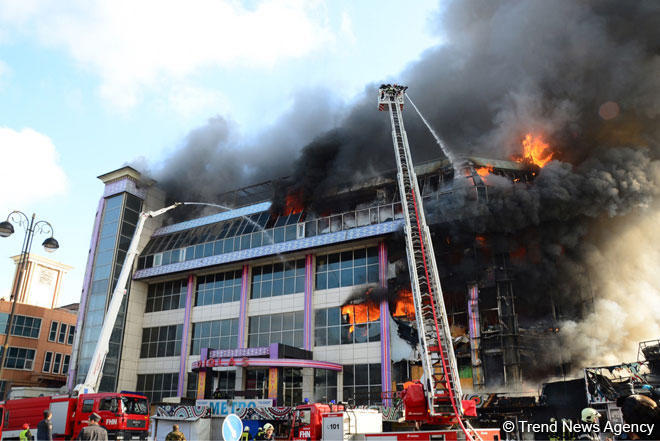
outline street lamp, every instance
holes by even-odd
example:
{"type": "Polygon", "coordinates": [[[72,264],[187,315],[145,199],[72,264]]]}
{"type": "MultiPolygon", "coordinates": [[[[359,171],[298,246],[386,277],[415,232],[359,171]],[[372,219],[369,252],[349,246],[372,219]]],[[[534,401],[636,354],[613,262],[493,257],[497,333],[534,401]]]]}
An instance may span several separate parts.
{"type": "MultiPolygon", "coordinates": [[[[12,222],[25,228],[26,232],[24,238],[22,249],[17,269],[18,269],[16,278],[12,293],[12,306],[5,332],[5,338],[0,357],[0,380],[1,382],[9,341],[9,337],[12,329],[16,306],[18,298],[18,293],[27,265],[28,256],[31,249],[34,232],[51,235],[41,244],[47,252],[53,252],[59,248],[59,244],[53,236],[53,230],[52,225],[48,222],[43,220],[35,221],[35,214],[30,218],[22,212],[18,211],[13,211],[8,215],[7,220],[0,223],[0,237],[8,237],[15,232],[12,222]]],[[[2,395],[6,395],[7,387],[2,395]]]]}

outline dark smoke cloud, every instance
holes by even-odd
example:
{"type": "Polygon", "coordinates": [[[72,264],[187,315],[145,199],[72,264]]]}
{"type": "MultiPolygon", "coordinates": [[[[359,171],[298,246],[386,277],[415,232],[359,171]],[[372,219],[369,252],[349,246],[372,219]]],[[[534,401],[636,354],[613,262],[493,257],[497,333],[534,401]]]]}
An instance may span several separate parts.
{"type": "MultiPolygon", "coordinates": [[[[516,184],[490,176],[490,202],[484,206],[471,204],[468,189],[459,188],[450,200],[427,208],[431,217],[462,218],[463,222],[442,227],[435,240],[445,233],[460,243],[477,233],[487,233],[496,252],[512,251],[524,244],[527,255],[517,263],[521,309],[548,315],[547,300],[552,297],[560,315],[578,320],[587,303],[600,294],[588,268],[593,256],[602,255],[602,246],[615,219],[643,216],[658,199],[658,161],[660,145],[660,1],[634,1],[457,0],[444,4],[432,23],[447,43],[430,49],[395,78],[386,78],[368,86],[352,105],[343,108],[328,92],[326,99],[319,99],[319,91],[299,94],[289,113],[254,141],[246,142],[234,125],[219,117],[190,133],[182,148],[152,173],[174,199],[213,201],[216,194],[269,179],[288,176],[275,200],[281,202],[290,187],[299,192],[308,207],[321,199],[325,190],[337,184],[360,180],[394,167],[388,116],[375,110],[376,88],[381,81],[408,84],[409,94],[452,151],[458,155],[474,154],[503,159],[520,152],[521,138],[528,132],[542,134],[556,152],[558,161],[546,165],[533,184],[516,184]],[[606,103],[614,114],[601,111],[606,103]]],[[[440,157],[440,150],[420,120],[408,108],[404,117],[415,162],[440,157]]],[[[441,274],[469,273],[473,266],[465,263],[442,267],[441,274]]],[[[579,364],[579,353],[567,354],[579,364]]]]}

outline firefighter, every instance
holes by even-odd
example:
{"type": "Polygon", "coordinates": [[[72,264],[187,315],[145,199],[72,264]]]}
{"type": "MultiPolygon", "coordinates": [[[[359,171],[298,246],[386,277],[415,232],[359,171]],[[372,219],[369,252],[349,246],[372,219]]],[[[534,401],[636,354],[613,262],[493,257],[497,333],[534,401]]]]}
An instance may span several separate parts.
{"type": "MultiPolygon", "coordinates": [[[[598,424],[598,421],[601,415],[598,411],[592,408],[588,407],[583,409],[581,413],[581,418],[582,422],[594,425],[594,426],[598,424]]],[[[577,440],[594,441],[600,441],[599,431],[594,430],[589,431],[591,432],[584,432],[578,436],[577,440]]]]}
{"type": "Polygon", "coordinates": [[[249,441],[249,427],[246,425],[243,430],[242,434],[241,435],[241,441],[249,441]]]}
{"type": "Polygon", "coordinates": [[[176,424],[173,425],[173,430],[166,435],[165,441],[186,441],[186,439],[183,433],[179,431],[179,426],[176,424]]]}
{"type": "Polygon", "coordinates": [[[23,429],[19,434],[19,440],[22,441],[31,441],[34,439],[30,431],[30,428],[28,423],[24,423],[22,427],[23,429]]]}
{"type": "Polygon", "coordinates": [[[270,441],[275,439],[274,434],[274,427],[271,423],[266,423],[263,427],[263,431],[260,437],[259,438],[259,434],[255,439],[259,440],[263,440],[270,441]]]}

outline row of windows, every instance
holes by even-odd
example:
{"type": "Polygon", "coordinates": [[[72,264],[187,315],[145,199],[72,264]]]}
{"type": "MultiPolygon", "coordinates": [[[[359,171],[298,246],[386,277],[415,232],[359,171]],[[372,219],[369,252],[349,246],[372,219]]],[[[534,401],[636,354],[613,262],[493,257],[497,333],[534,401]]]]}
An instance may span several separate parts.
{"type": "MultiPolygon", "coordinates": [[[[379,309],[375,307],[367,308],[362,305],[347,305],[349,306],[320,309],[315,312],[315,346],[376,342],[380,341],[380,330],[379,309]],[[362,316],[356,314],[356,308],[363,307],[364,311],[358,312],[362,316]],[[357,320],[366,320],[366,323],[353,323],[357,320]],[[356,319],[350,317],[362,317],[356,319]]],[[[296,311],[284,313],[249,317],[248,336],[248,347],[263,347],[276,342],[301,348],[303,341],[303,333],[304,311],[296,311]]],[[[238,318],[193,323],[190,355],[199,355],[201,348],[234,349],[238,347],[238,318]]],[[[161,327],[144,328],[142,340],[141,358],[176,356],[181,354],[182,324],[161,327]]]]}
{"type": "MultiPolygon", "coordinates": [[[[12,325],[12,331],[10,335],[33,338],[38,338],[39,336],[41,324],[41,318],[38,318],[21,315],[15,315],[12,325]]],[[[8,325],[9,317],[9,313],[0,313],[0,334],[6,334],[8,325]]]]}
{"type": "Polygon", "coordinates": [[[179,356],[181,352],[182,332],[182,325],[171,325],[167,326],[146,328],[143,329],[140,357],[143,358],[179,356]]]}
{"type": "MultiPolygon", "coordinates": [[[[21,348],[13,347],[9,347],[5,360],[4,367],[6,368],[24,370],[32,370],[36,352],[34,349],[21,348]]],[[[2,352],[2,348],[0,348],[0,355],[2,352]]]]}
{"type": "Polygon", "coordinates": [[[380,364],[361,364],[359,365],[344,365],[343,370],[343,397],[344,401],[354,401],[356,405],[371,405],[380,404],[382,400],[381,395],[381,379],[380,364]]]}
{"type": "Polygon", "coordinates": [[[369,307],[366,303],[359,305],[349,305],[342,307],[336,307],[316,310],[315,315],[315,328],[314,337],[316,346],[362,343],[380,341],[380,322],[379,318],[380,314],[378,307],[374,306],[369,307]]]}
{"type": "Polygon", "coordinates": [[[72,345],[73,343],[75,332],[75,326],[64,323],[60,323],[56,321],[52,321],[49,333],[48,341],[53,342],[64,344],[72,345]]]}
{"type": "Polygon", "coordinates": [[[364,249],[360,249],[338,253],[334,253],[322,256],[317,256],[316,263],[316,289],[319,290],[350,286],[368,283],[376,283],[379,279],[379,273],[378,252],[376,246],[364,249]]]}
{"type": "Polygon", "coordinates": [[[184,308],[187,294],[187,279],[174,281],[159,283],[149,285],[145,313],[184,308]]]}
{"type": "Polygon", "coordinates": [[[238,347],[238,318],[230,319],[193,323],[191,351],[191,355],[200,355],[200,348],[230,349],[234,349],[238,347]]]}
{"type": "Polygon", "coordinates": [[[255,299],[260,298],[265,298],[295,293],[304,292],[305,276],[305,259],[299,259],[297,260],[252,268],[252,283],[251,298],[255,299]]]}
{"type": "Polygon", "coordinates": [[[303,333],[304,311],[297,311],[287,313],[256,316],[250,317],[249,321],[248,342],[248,347],[263,347],[277,342],[292,346],[301,347],[303,343],[303,333]]]}
{"type": "Polygon", "coordinates": [[[146,395],[152,403],[162,401],[162,398],[176,396],[178,383],[178,373],[165,373],[163,374],[139,374],[137,380],[137,392],[146,395]]]}
{"type": "MultiPolygon", "coordinates": [[[[376,246],[326,255],[317,257],[316,272],[316,289],[318,290],[378,282],[378,256],[376,246]]],[[[290,261],[260,266],[252,268],[251,299],[266,298],[289,294],[304,292],[305,276],[305,259],[299,259],[290,261]]],[[[195,306],[200,306],[240,301],[242,274],[241,269],[198,277],[196,287],[195,306]]],[[[185,280],[150,285],[148,290],[146,312],[184,308],[187,285],[185,280]]]]}
{"type": "Polygon", "coordinates": [[[195,304],[195,306],[200,306],[212,304],[226,303],[240,300],[242,277],[242,270],[231,271],[198,277],[195,304]]]}
{"type": "Polygon", "coordinates": [[[196,259],[296,239],[297,235],[297,228],[296,223],[301,219],[301,213],[272,218],[268,212],[263,212],[252,215],[187,230],[153,238],[149,243],[138,260],[138,269],[147,268],[196,259]]]}
{"type": "Polygon", "coordinates": [[[66,354],[58,353],[54,353],[49,351],[45,353],[44,362],[42,371],[45,373],[49,373],[66,375],[68,372],[70,360],[70,355],[66,354]]]}

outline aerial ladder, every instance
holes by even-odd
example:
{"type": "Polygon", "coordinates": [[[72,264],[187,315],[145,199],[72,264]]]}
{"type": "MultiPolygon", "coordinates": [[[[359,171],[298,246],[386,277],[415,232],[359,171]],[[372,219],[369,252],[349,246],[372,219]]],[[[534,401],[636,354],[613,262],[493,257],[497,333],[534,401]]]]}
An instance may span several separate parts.
{"type": "Polygon", "coordinates": [[[430,416],[443,420],[458,423],[469,439],[474,438],[474,432],[467,422],[467,430],[463,421],[462,393],[454,351],[430,234],[427,226],[417,179],[402,118],[406,86],[386,85],[379,89],[378,107],[380,111],[389,111],[392,128],[392,135],[398,171],[398,183],[405,226],[407,255],[417,323],[425,383],[425,393],[430,416]]]}
{"type": "Polygon", "coordinates": [[[141,212],[123,264],[111,298],[90,364],[84,383],[77,384],[72,391],[77,394],[85,394],[98,392],[106,357],[108,353],[110,338],[123,300],[127,291],[128,280],[133,268],[134,261],[138,254],[138,246],[146,220],[160,215],[183,204],[178,202],[158,210],[141,212]]]}

